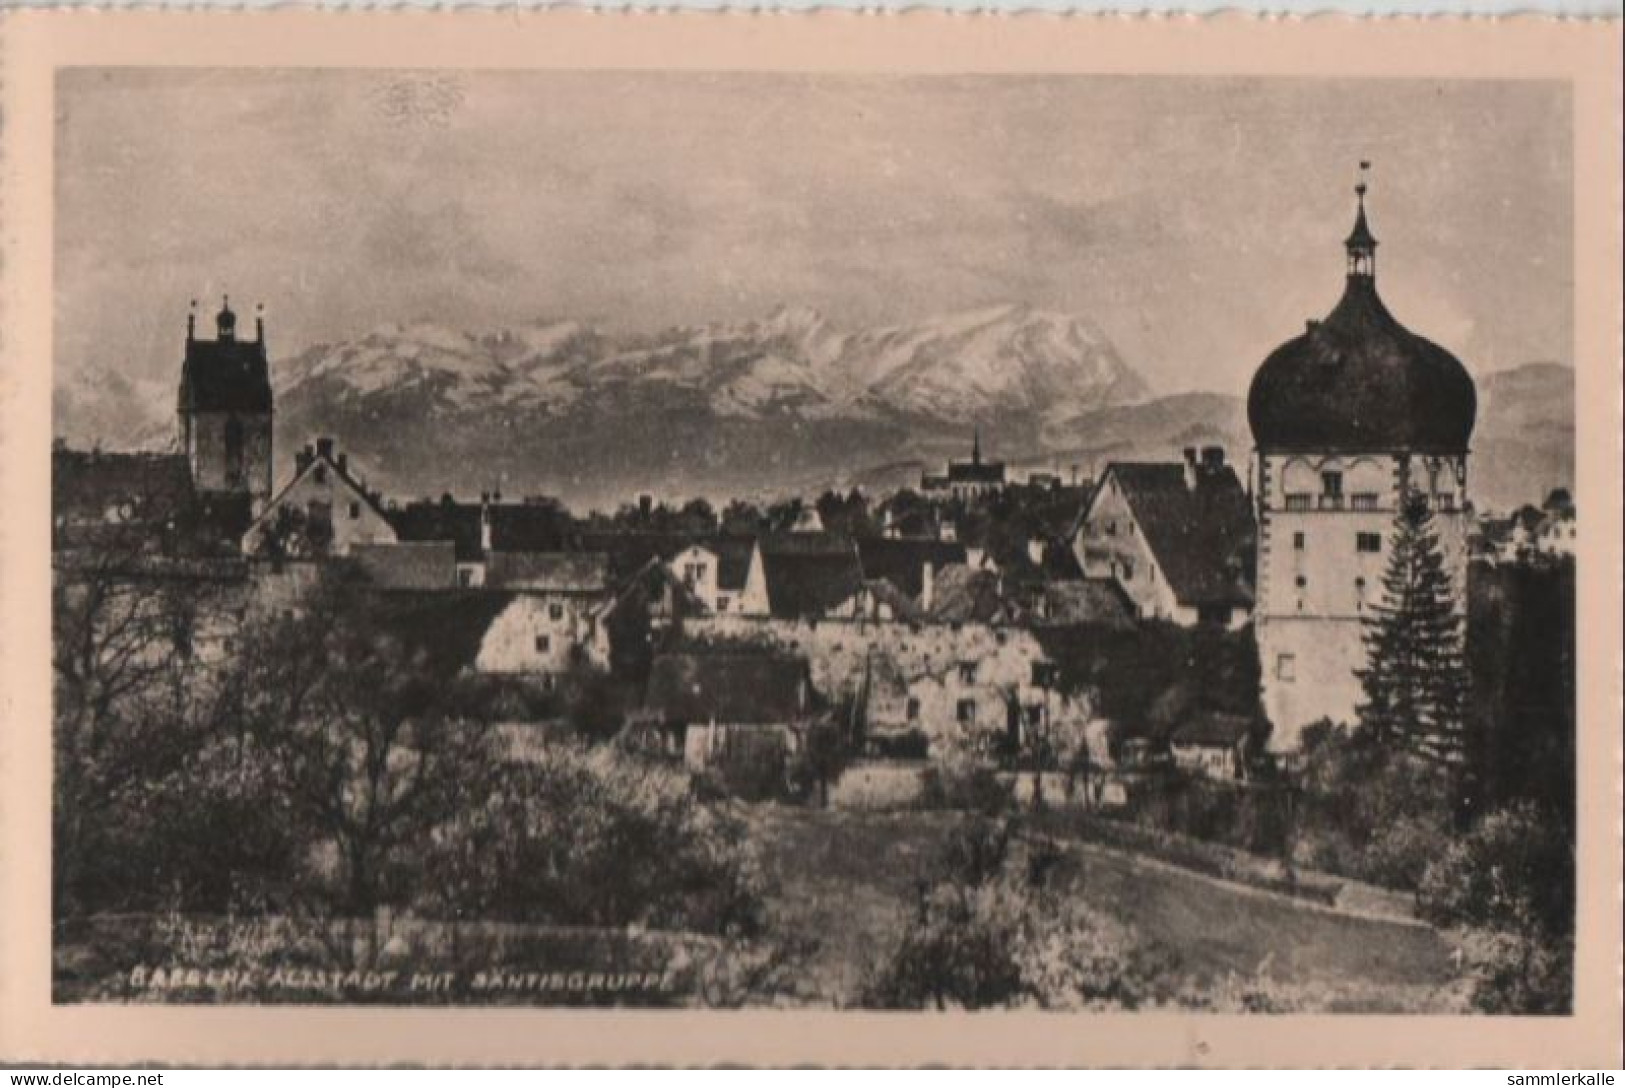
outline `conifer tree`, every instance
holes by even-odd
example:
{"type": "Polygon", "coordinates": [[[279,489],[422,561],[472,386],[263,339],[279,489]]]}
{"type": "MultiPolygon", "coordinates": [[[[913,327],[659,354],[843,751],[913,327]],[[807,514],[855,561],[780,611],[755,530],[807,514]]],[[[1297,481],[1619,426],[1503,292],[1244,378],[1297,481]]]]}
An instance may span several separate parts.
{"type": "Polygon", "coordinates": [[[1374,742],[1399,748],[1431,762],[1455,764],[1462,760],[1468,691],[1463,622],[1451,573],[1446,569],[1431,511],[1424,495],[1406,493],[1395,521],[1381,599],[1365,620],[1366,667],[1358,672],[1365,699],[1359,710],[1361,727],[1374,742]]]}

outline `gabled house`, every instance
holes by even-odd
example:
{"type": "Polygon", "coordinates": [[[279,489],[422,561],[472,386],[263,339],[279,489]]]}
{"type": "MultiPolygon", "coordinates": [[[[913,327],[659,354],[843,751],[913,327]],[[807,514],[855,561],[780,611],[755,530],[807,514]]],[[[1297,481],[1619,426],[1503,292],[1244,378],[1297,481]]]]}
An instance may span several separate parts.
{"type": "Polygon", "coordinates": [[[751,599],[749,578],[756,551],[756,541],[752,537],[720,535],[694,541],[669,558],[666,566],[711,613],[720,615],[761,613],[767,611],[767,601],[751,599]]]}
{"type": "Polygon", "coordinates": [[[760,652],[724,650],[699,650],[661,654],[652,664],[644,705],[643,723],[663,736],[668,752],[679,753],[690,768],[701,769],[749,750],[788,753],[799,733],[814,712],[807,662],[800,658],[760,652]]]}
{"type": "Polygon", "coordinates": [[[740,609],[744,615],[769,615],[778,619],[856,618],[861,612],[864,573],[852,541],[831,535],[794,533],[761,538],[753,555],[745,591],[750,610],[740,609]]]}
{"type": "Polygon", "coordinates": [[[1112,579],[1127,594],[1140,618],[1158,618],[1189,626],[1201,622],[1237,628],[1249,619],[1254,596],[1256,528],[1248,496],[1218,447],[1185,450],[1184,463],[1111,463],[1079,518],[1072,547],[1086,578],[1112,579]]]}
{"type": "Polygon", "coordinates": [[[1254,717],[1202,709],[1188,716],[1169,736],[1169,749],[1175,765],[1185,770],[1215,779],[1230,780],[1245,778],[1251,757],[1261,745],[1260,722],[1254,717]]]}
{"type": "Polygon", "coordinates": [[[244,555],[271,558],[305,558],[348,555],[353,544],[394,544],[399,538],[379,498],[352,471],[346,455],[336,452],[332,438],[322,437],[296,454],[294,478],[267,503],[240,539],[244,555]]]}

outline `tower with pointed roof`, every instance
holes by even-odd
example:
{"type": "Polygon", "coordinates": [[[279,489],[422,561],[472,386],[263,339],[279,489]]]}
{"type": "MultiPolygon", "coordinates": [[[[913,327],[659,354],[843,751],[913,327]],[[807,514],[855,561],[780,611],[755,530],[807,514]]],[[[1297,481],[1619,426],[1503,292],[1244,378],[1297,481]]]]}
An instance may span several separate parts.
{"type": "Polygon", "coordinates": [[[201,493],[243,495],[257,503],[266,500],[271,493],[273,404],[262,307],[256,314],[254,340],[240,340],[237,335],[237,317],[225,298],[215,320],[215,338],[198,337],[195,300],[189,315],[177,409],[179,443],[187,458],[194,488],[201,493]]]}
{"type": "Polygon", "coordinates": [[[1379,599],[1394,518],[1405,493],[1419,492],[1428,498],[1445,555],[1465,602],[1468,455],[1476,413],[1476,391],[1466,368],[1449,351],[1405,328],[1392,316],[1376,290],[1376,240],[1365,209],[1367,164],[1362,162],[1354,227],[1345,241],[1347,272],[1343,297],[1324,320],[1306,322],[1305,332],[1272,351],[1255,373],[1248,396],[1248,415],[1254,438],[1258,537],[1255,629],[1261,661],[1265,711],[1273,723],[1272,748],[1293,750],[1304,726],[1322,719],[1353,724],[1362,693],[1354,670],[1365,666],[1364,622],[1379,599]]]}

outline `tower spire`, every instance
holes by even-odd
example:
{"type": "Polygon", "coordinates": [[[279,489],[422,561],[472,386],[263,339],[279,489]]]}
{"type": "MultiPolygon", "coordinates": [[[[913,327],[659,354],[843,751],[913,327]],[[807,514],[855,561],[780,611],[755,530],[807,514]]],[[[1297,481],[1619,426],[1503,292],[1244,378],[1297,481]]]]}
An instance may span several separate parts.
{"type": "Polygon", "coordinates": [[[1357,215],[1353,229],[1345,241],[1348,258],[1348,273],[1351,278],[1358,277],[1374,281],[1374,266],[1375,250],[1378,244],[1369,227],[1364,201],[1368,188],[1367,178],[1371,163],[1367,160],[1361,160],[1359,178],[1354,190],[1357,197],[1357,215]]]}
{"type": "Polygon", "coordinates": [[[974,428],[972,464],[981,465],[981,460],[980,429],[978,423],[974,428]]]}

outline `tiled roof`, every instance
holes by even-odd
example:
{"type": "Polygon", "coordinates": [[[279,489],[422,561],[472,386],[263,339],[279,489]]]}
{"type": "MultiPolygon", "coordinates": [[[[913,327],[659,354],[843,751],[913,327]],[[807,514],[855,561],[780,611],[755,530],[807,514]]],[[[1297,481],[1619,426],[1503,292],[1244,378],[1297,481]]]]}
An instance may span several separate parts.
{"type": "Polygon", "coordinates": [[[1185,466],[1177,463],[1112,463],[1107,472],[1115,478],[1157,562],[1177,599],[1186,606],[1217,605],[1247,606],[1251,605],[1256,531],[1250,503],[1231,466],[1198,466],[1196,487],[1187,487],[1185,466]]]}
{"type": "Polygon", "coordinates": [[[452,675],[474,666],[483,640],[492,623],[514,599],[515,594],[485,590],[428,590],[430,591],[378,593],[375,601],[380,625],[422,657],[425,665],[437,675],[452,675]]]}
{"type": "Polygon", "coordinates": [[[522,552],[492,551],[486,558],[485,582],[489,588],[567,593],[602,593],[609,585],[608,556],[603,553],[589,552],[522,552]]]}
{"type": "Polygon", "coordinates": [[[644,706],[667,723],[769,724],[794,722],[807,714],[807,665],[802,659],[759,653],[705,652],[662,654],[653,662],[644,706]]]}
{"type": "Polygon", "coordinates": [[[479,505],[446,500],[415,502],[386,511],[386,517],[402,542],[451,541],[453,545],[457,562],[477,562],[481,557],[481,533],[479,505]]]}
{"type": "Polygon", "coordinates": [[[764,546],[763,562],[770,612],[777,618],[814,618],[822,616],[854,596],[863,584],[863,572],[854,549],[849,545],[843,550],[768,551],[764,546]]]}
{"type": "Polygon", "coordinates": [[[1174,731],[1170,739],[1173,745],[1221,748],[1231,748],[1243,742],[1258,727],[1256,719],[1243,715],[1203,710],[1191,714],[1174,731]]]}
{"type": "Polygon", "coordinates": [[[1039,600],[1035,622],[1059,625],[1086,624],[1127,627],[1133,624],[1135,611],[1131,601],[1116,581],[1109,579],[1079,579],[1046,583],[1039,589],[1039,600]]]}
{"type": "Polygon", "coordinates": [[[351,545],[349,554],[372,584],[388,589],[423,589],[450,588],[456,586],[456,562],[454,545],[449,541],[417,541],[391,544],[357,543],[351,545]]]}
{"type": "Polygon", "coordinates": [[[864,579],[885,579],[908,596],[917,600],[923,592],[924,582],[923,569],[929,563],[935,573],[952,564],[964,564],[968,560],[964,544],[929,538],[915,538],[864,537],[857,540],[856,545],[864,579]]]}
{"type": "Polygon", "coordinates": [[[65,523],[83,522],[161,520],[171,516],[190,499],[192,491],[189,466],[185,454],[135,453],[111,453],[56,449],[52,457],[52,487],[53,517],[65,523]]]}
{"type": "Polygon", "coordinates": [[[928,613],[933,620],[952,623],[1005,623],[1016,618],[1016,610],[1000,593],[999,578],[995,572],[953,564],[936,575],[932,605],[928,613]]]}
{"type": "Polygon", "coordinates": [[[180,395],[180,404],[197,412],[226,411],[262,413],[271,411],[272,395],[264,344],[257,341],[215,340],[191,340],[187,342],[180,395]]]}

